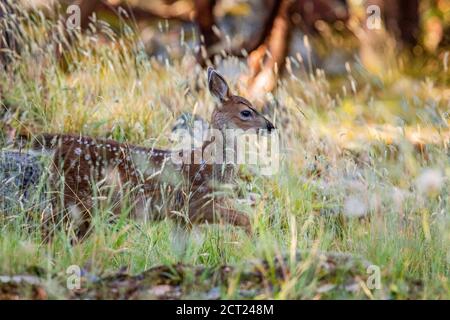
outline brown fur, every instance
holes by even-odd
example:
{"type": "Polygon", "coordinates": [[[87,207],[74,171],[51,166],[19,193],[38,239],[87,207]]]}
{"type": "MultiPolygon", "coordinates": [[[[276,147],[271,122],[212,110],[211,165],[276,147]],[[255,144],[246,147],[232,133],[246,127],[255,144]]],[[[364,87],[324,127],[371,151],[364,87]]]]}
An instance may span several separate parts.
{"type": "MultiPolygon", "coordinates": [[[[52,170],[53,174],[52,183],[55,188],[63,188],[63,207],[78,219],[77,228],[77,237],[84,237],[89,230],[92,212],[98,199],[103,197],[102,191],[105,187],[114,196],[112,200],[118,203],[113,210],[118,215],[124,206],[124,200],[128,199],[131,204],[133,216],[143,218],[159,218],[167,216],[178,219],[186,223],[210,223],[223,222],[243,227],[249,233],[251,225],[247,216],[227,206],[226,198],[214,196],[214,192],[218,190],[218,182],[231,182],[232,168],[227,168],[223,171],[222,166],[209,163],[195,164],[182,163],[178,165],[172,162],[170,157],[173,151],[144,148],[111,140],[77,136],[44,134],[38,144],[55,150],[52,170]],[[64,186],[57,186],[63,176],[64,186]],[[187,212],[186,216],[180,216],[179,212],[187,212]]],[[[217,106],[212,115],[212,127],[222,130],[229,128],[254,129],[274,129],[273,125],[255,110],[248,101],[241,97],[232,95],[224,79],[213,70],[207,70],[211,92],[221,100],[221,104],[217,106]],[[240,115],[241,110],[248,110],[253,114],[249,119],[243,119],[240,115]]],[[[192,160],[195,152],[202,152],[207,143],[199,150],[192,150],[190,156],[192,160]]],[[[54,224],[56,216],[48,220],[54,224]]]]}

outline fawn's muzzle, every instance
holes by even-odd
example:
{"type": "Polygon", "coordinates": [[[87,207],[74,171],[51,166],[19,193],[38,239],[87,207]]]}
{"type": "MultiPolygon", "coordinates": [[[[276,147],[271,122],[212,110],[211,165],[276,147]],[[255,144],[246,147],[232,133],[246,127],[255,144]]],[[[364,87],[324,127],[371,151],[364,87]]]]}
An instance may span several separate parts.
{"type": "Polygon", "coordinates": [[[266,124],[268,132],[271,133],[272,131],[272,130],[276,129],[274,125],[268,120],[266,120],[266,124]]]}

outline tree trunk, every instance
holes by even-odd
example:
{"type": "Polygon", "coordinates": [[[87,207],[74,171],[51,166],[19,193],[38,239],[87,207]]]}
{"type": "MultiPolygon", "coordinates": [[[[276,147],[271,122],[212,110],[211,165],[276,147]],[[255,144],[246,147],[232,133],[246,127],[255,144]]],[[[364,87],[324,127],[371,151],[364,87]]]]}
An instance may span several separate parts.
{"type": "Polygon", "coordinates": [[[299,15],[300,19],[298,23],[305,33],[315,33],[316,29],[315,25],[316,21],[321,20],[331,24],[337,21],[347,21],[349,17],[349,12],[347,2],[346,0],[297,0],[293,9],[293,11],[299,15]]]}
{"type": "Polygon", "coordinates": [[[249,71],[249,77],[243,80],[247,83],[248,93],[252,99],[262,98],[264,94],[271,91],[275,88],[277,80],[277,75],[279,71],[284,64],[289,41],[290,27],[290,10],[293,0],[281,0],[275,17],[271,26],[269,35],[266,38],[264,43],[260,45],[257,49],[251,52],[248,59],[249,71]]]}
{"type": "Polygon", "coordinates": [[[393,35],[399,43],[400,46],[406,45],[407,46],[415,46],[418,40],[420,19],[419,12],[419,0],[391,0],[387,1],[383,0],[366,0],[366,7],[370,5],[376,5],[380,7],[381,14],[386,26],[387,31],[393,35]]]}
{"type": "Polygon", "coordinates": [[[89,26],[90,18],[94,12],[97,7],[101,2],[100,0],[75,0],[74,5],[79,5],[81,15],[80,20],[80,25],[81,29],[85,29],[89,26]]]}

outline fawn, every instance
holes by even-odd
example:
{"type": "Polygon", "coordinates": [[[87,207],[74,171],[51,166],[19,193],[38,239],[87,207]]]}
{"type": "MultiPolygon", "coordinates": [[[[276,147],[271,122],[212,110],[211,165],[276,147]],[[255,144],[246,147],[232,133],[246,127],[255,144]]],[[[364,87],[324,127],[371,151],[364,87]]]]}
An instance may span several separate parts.
{"type": "MultiPolygon", "coordinates": [[[[226,205],[226,198],[214,194],[218,189],[217,184],[233,182],[234,166],[204,162],[196,163],[186,162],[176,163],[170,158],[179,151],[145,148],[111,140],[69,135],[42,134],[43,141],[37,141],[40,145],[54,150],[52,174],[54,188],[61,179],[63,183],[63,206],[76,223],[78,238],[84,237],[90,228],[90,220],[91,211],[99,198],[94,189],[99,186],[108,186],[111,194],[118,205],[113,210],[121,210],[125,197],[133,204],[131,214],[135,217],[147,217],[150,211],[153,218],[168,216],[188,223],[212,223],[223,222],[243,227],[248,233],[251,229],[249,218],[244,214],[226,205]],[[180,214],[184,209],[188,215],[180,214]]],[[[232,94],[225,79],[214,69],[208,68],[208,86],[210,91],[218,100],[211,117],[210,127],[222,132],[230,128],[265,130],[270,131],[274,129],[273,124],[252,107],[251,103],[242,97],[232,94]]],[[[192,159],[195,152],[202,151],[212,142],[208,141],[200,148],[192,151],[188,156],[192,159]]],[[[54,223],[54,213],[47,222],[54,223]]]]}

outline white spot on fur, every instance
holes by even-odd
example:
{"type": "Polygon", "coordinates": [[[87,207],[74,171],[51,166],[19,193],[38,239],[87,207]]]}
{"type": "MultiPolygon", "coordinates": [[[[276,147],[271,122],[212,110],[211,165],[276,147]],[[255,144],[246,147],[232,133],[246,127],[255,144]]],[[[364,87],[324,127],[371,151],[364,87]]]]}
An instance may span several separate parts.
{"type": "Polygon", "coordinates": [[[117,168],[110,166],[105,170],[102,170],[106,172],[102,174],[104,174],[106,179],[106,183],[111,186],[121,186],[122,184],[122,182],[118,168],[117,168]]]}

